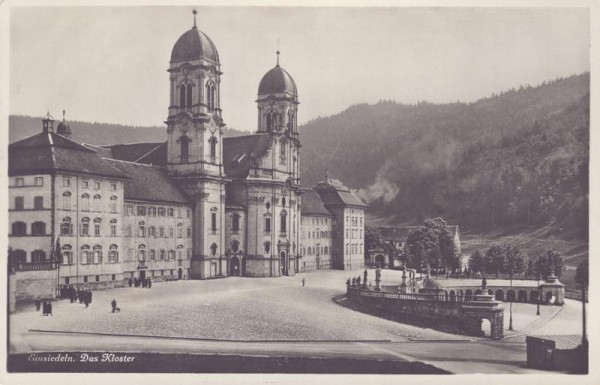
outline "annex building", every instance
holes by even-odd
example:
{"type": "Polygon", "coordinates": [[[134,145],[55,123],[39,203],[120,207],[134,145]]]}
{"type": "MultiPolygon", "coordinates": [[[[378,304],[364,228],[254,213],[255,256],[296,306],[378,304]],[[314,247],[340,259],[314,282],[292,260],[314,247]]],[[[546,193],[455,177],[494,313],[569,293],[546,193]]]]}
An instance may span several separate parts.
{"type": "Polygon", "coordinates": [[[165,141],[160,143],[119,144],[98,146],[78,143],[71,139],[73,129],[64,118],[55,126],[50,114],[42,120],[41,133],[9,145],[9,247],[17,298],[32,298],[53,290],[59,285],[75,285],[91,288],[122,286],[131,278],[172,279],[205,279],[230,276],[275,277],[319,269],[364,267],[364,204],[340,182],[327,178],[312,189],[302,188],[300,176],[300,138],[297,128],[299,99],[295,81],[278,63],[260,79],[256,101],[258,113],[256,131],[253,135],[223,138],[224,118],[220,106],[222,74],[217,49],[209,37],[194,26],[177,40],[172,50],[168,72],[170,82],[165,141]]]}

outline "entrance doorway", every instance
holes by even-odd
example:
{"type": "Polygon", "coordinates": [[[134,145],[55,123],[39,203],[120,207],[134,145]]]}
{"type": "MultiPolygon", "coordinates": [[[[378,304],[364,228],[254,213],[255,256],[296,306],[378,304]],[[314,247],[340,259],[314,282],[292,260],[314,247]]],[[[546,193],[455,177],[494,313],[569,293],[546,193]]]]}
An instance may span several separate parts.
{"type": "Polygon", "coordinates": [[[179,268],[178,271],[178,278],[180,281],[183,277],[183,272],[182,268],[179,268]]]}
{"type": "Polygon", "coordinates": [[[141,281],[144,281],[146,278],[146,272],[144,270],[140,270],[139,273],[139,277],[141,281]]]}
{"type": "Polygon", "coordinates": [[[231,258],[230,263],[230,270],[229,275],[232,276],[240,276],[239,271],[239,267],[240,263],[239,262],[239,258],[234,256],[234,257],[231,258]]]}
{"type": "Polygon", "coordinates": [[[286,258],[285,252],[282,251],[280,255],[280,262],[281,274],[283,275],[287,275],[287,271],[286,258]]]}
{"type": "Polygon", "coordinates": [[[491,322],[487,319],[482,319],[481,324],[482,335],[488,337],[492,336],[491,335],[491,322]]]}
{"type": "Polygon", "coordinates": [[[375,262],[377,266],[377,267],[384,268],[385,266],[385,259],[383,255],[377,255],[375,258],[375,262]]]}

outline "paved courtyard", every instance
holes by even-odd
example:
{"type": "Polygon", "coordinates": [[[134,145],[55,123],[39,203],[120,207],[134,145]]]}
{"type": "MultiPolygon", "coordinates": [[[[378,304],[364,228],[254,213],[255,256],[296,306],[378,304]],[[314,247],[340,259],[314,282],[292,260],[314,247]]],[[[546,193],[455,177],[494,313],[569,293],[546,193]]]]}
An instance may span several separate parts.
{"type": "MultiPolygon", "coordinates": [[[[444,333],[439,331],[401,324],[351,310],[336,304],[331,298],[345,292],[345,280],[351,276],[358,276],[362,271],[338,271],[334,270],[302,274],[292,277],[270,278],[231,278],[202,281],[179,281],[156,283],[149,289],[128,287],[94,292],[92,305],[86,309],[84,305],[63,300],[53,302],[53,317],[44,317],[31,306],[20,310],[10,316],[10,333],[12,342],[18,343],[20,333],[31,330],[65,331],[233,340],[377,340],[405,341],[412,340],[465,340],[474,338],[444,333]],[[112,314],[110,303],[115,298],[122,312],[112,314]],[[306,287],[302,287],[301,279],[306,278],[306,287]]],[[[535,316],[535,306],[530,304],[513,304],[513,325],[516,332],[532,334],[539,328],[551,329],[549,321],[555,319],[560,322],[556,330],[565,333],[565,327],[576,333],[579,327],[576,301],[568,301],[564,309],[552,306],[542,306],[542,316],[535,316]]],[[[400,282],[401,272],[384,270],[382,274],[383,285],[393,285],[400,282]]],[[[508,327],[508,304],[505,304],[505,327],[508,327]]],[[[370,270],[370,279],[374,278],[374,271],[370,270]]]]}

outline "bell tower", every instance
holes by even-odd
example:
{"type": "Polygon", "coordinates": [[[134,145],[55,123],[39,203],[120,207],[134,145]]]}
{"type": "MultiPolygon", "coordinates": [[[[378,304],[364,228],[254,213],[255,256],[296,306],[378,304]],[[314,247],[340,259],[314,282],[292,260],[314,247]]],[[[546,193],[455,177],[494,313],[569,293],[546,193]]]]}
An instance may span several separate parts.
{"type": "Polygon", "coordinates": [[[169,69],[170,91],[170,103],[166,122],[167,128],[167,166],[171,175],[194,201],[193,254],[191,264],[191,278],[207,278],[215,276],[226,275],[226,269],[222,259],[225,239],[225,176],[222,159],[223,150],[222,129],[225,125],[221,117],[220,100],[220,78],[222,74],[217,50],[211,39],[196,27],[196,10],[193,10],[194,23],[192,28],[179,37],[172,50],[169,69]]]}

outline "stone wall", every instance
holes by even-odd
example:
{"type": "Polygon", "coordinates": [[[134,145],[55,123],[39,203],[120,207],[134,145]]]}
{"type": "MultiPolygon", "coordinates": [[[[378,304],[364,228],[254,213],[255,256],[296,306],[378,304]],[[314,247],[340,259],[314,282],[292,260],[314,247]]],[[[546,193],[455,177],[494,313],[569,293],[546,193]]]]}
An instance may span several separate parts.
{"type": "Polygon", "coordinates": [[[15,281],[15,302],[25,302],[34,301],[37,297],[51,299],[55,298],[55,291],[57,283],[56,270],[49,270],[45,271],[31,271],[17,272],[9,277],[15,281]]]}

